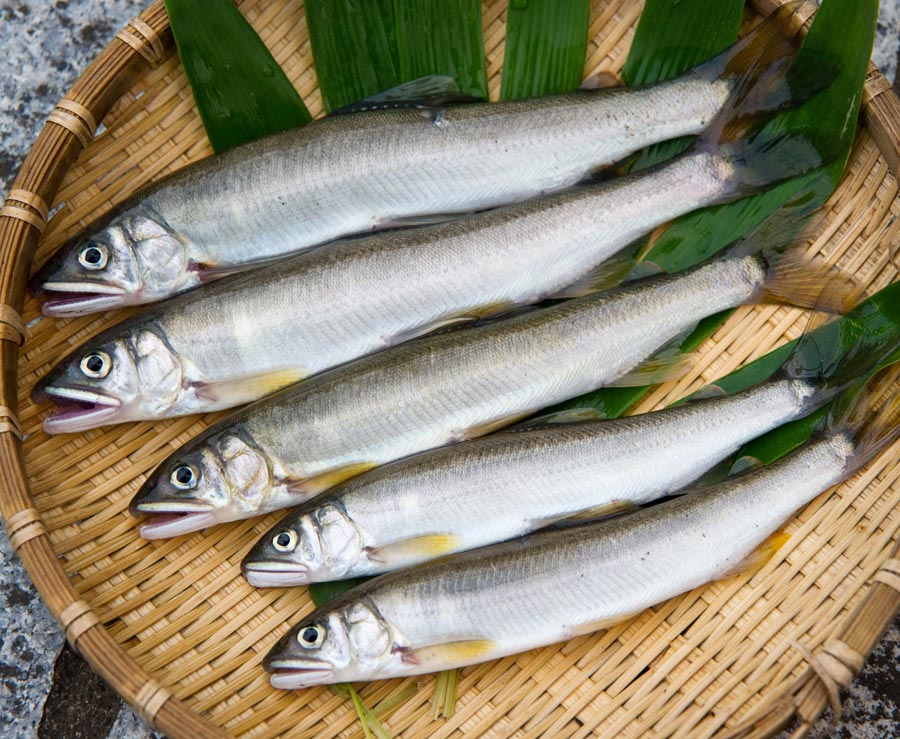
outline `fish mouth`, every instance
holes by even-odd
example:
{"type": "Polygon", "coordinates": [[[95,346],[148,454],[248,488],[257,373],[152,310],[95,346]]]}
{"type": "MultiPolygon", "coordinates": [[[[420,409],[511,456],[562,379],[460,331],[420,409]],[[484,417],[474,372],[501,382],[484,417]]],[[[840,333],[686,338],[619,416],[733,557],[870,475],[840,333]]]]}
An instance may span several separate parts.
{"type": "Polygon", "coordinates": [[[309,577],[309,568],[303,564],[290,562],[258,561],[243,561],[241,567],[245,578],[252,587],[282,587],[307,584],[314,581],[309,577]]]}
{"type": "Polygon", "coordinates": [[[265,669],[270,672],[270,684],[277,689],[290,690],[335,683],[334,670],[322,662],[311,660],[287,659],[268,660],[264,662],[265,669]]]}
{"type": "Polygon", "coordinates": [[[180,500],[178,501],[148,501],[132,503],[129,510],[133,515],[150,514],[150,521],[141,525],[139,531],[142,538],[149,540],[163,539],[195,532],[218,523],[215,513],[216,509],[214,505],[200,500],[180,500]]]}
{"type": "Polygon", "coordinates": [[[126,306],[126,289],[117,286],[98,283],[87,286],[83,283],[52,281],[43,284],[41,288],[47,297],[42,306],[42,313],[47,316],[61,318],[79,316],[103,310],[108,310],[126,306]]]}
{"type": "Polygon", "coordinates": [[[36,387],[34,393],[35,400],[49,398],[58,403],[61,407],[42,422],[44,431],[49,434],[81,432],[103,425],[115,417],[121,408],[121,401],[114,397],[92,390],[50,385],[36,387]]]}

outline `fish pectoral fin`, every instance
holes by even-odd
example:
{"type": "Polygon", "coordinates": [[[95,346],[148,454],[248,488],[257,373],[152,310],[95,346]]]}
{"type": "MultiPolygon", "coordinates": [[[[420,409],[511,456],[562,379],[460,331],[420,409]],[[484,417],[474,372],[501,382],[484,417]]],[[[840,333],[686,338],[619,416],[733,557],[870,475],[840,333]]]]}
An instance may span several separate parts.
{"type": "Polygon", "coordinates": [[[627,373],[607,384],[608,387],[636,387],[656,384],[679,379],[687,374],[696,363],[696,355],[683,353],[679,347],[667,348],[651,357],[627,373]]]}
{"type": "Polygon", "coordinates": [[[631,272],[639,260],[642,252],[640,248],[629,245],[612,256],[575,282],[550,296],[555,299],[563,299],[581,297],[613,288],[622,283],[631,272]]]}
{"type": "Polygon", "coordinates": [[[420,664],[433,665],[436,670],[442,668],[451,668],[475,663],[487,659],[495,651],[497,644],[493,640],[477,639],[450,642],[411,649],[405,649],[402,657],[403,661],[412,664],[420,664]]]}
{"type": "Polygon", "coordinates": [[[424,535],[396,541],[381,547],[375,547],[367,548],[367,554],[370,560],[392,567],[399,567],[411,561],[419,561],[424,558],[431,559],[439,557],[454,551],[459,548],[462,543],[461,537],[447,533],[430,533],[424,535]]]}
{"type": "Polygon", "coordinates": [[[723,577],[729,577],[741,575],[746,576],[753,575],[772,559],[779,550],[788,542],[791,537],[788,533],[779,531],[770,536],[726,573],[723,577]]]}
{"type": "Polygon", "coordinates": [[[590,407],[568,409],[539,416],[524,421],[507,430],[513,432],[538,429],[558,424],[567,424],[589,422],[604,420],[608,417],[598,409],[590,407]]]}
{"type": "Polygon", "coordinates": [[[467,429],[454,433],[452,437],[452,441],[463,441],[472,439],[487,435],[501,429],[520,421],[529,415],[528,413],[522,413],[470,427],[467,429]]]}
{"type": "Polygon", "coordinates": [[[323,473],[306,478],[286,481],[286,486],[291,493],[309,497],[316,495],[349,479],[379,466],[377,463],[359,462],[334,468],[323,473]]]}
{"type": "Polygon", "coordinates": [[[382,92],[375,94],[356,102],[331,111],[330,116],[373,110],[400,108],[420,108],[479,102],[484,102],[482,98],[465,94],[458,87],[453,77],[445,75],[427,75],[401,84],[382,92]]]}
{"type": "Polygon", "coordinates": [[[216,382],[198,382],[193,384],[194,390],[197,397],[211,402],[228,404],[230,406],[242,404],[272,393],[287,386],[305,379],[310,374],[300,369],[293,368],[237,378],[232,380],[216,382]]]}

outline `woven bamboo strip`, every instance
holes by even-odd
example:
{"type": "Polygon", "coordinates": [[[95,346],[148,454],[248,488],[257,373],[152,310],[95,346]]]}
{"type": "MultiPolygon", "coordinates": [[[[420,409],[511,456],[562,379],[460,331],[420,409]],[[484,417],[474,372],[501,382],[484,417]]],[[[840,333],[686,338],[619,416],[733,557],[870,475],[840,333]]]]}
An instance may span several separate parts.
{"type": "MultiPolygon", "coordinates": [[[[7,305],[27,323],[28,343],[18,349],[19,331],[3,333],[0,402],[7,423],[28,435],[21,447],[14,433],[0,433],[0,510],[29,573],[77,647],[118,691],[173,739],[231,736],[273,737],[352,736],[359,733],[355,712],[344,699],[323,689],[289,694],[271,690],[259,665],[266,648],[312,606],[303,590],[253,592],[238,575],[239,559],[279,514],[164,543],[140,540],[126,506],[148,469],[218,416],[133,425],[68,437],[47,437],[39,430],[43,411],[27,398],[33,381],[72,347],[108,325],[108,319],[44,320],[35,301],[22,302],[24,281],[40,228],[46,227],[37,258],[41,262],[74,232],[151,180],[210,153],[188,87],[172,51],[164,12],[159,2],[121,32],[70,92],[53,122],[42,131],[8,199],[12,217],[0,218],[0,305],[7,305]],[[100,120],[106,129],[90,138],[100,120]]],[[[740,736],[765,737],[799,715],[806,728],[830,701],[834,686],[845,684],[900,606],[897,544],[900,527],[897,449],[830,495],[823,495],[785,527],[793,538],[761,572],[704,587],[658,606],[608,631],[463,671],[457,715],[434,723],[428,701],[432,677],[364,685],[363,698],[372,706],[415,683],[420,689],[385,718],[389,729],[402,737],[535,736],[706,737],[740,726],[740,736]]],[[[854,274],[873,292],[898,276],[890,248],[900,235],[897,196],[899,102],[874,69],[867,84],[862,130],[845,178],[809,248],[854,274]]],[[[686,377],[655,389],[640,406],[643,411],[667,403],[801,333],[808,315],[783,306],[740,309],[698,352],[699,362],[686,377]]],[[[240,5],[316,115],[322,111],[300,2],[247,2],[240,5]]],[[[642,4],[631,0],[595,0],[591,10],[591,36],[584,72],[619,72],[642,4]]],[[[491,0],[482,6],[490,91],[496,97],[503,55],[505,2],[491,0]]],[[[812,2],[796,13],[795,30],[808,21],[812,2]]],[[[756,0],[756,9],[768,14],[780,1],[756,0]]]]}

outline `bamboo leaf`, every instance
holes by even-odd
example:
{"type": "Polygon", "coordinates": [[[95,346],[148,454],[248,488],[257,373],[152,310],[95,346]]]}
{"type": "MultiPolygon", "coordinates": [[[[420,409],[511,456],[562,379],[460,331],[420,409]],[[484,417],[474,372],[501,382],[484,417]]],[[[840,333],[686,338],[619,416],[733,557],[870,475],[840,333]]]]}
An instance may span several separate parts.
{"type": "Polygon", "coordinates": [[[334,581],[319,583],[314,583],[309,586],[309,593],[311,598],[316,606],[321,606],[340,594],[371,578],[360,577],[339,581],[334,581]]]}
{"type": "Polygon", "coordinates": [[[326,112],[340,108],[396,86],[405,81],[400,74],[394,11],[394,0],[306,0],[304,6],[317,76],[326,112]]]}
{"type": "Polygon", "coordinates": [[[460,90],[465,94],[486,99],[488,95],[482,24],[482,10],[480,0],[394,0],[394,6],[400,74],[404,81],[432,75],[446,75],[454,78],[460,90]]]}
{"type": "Polygon", "coordinates": [[[308,123],[311,117],[297,92],[259,37],[237,8],[228,0],[210,0],[200,3],[195,0],[165,0],[179,56],[192,89],[206,132],[215,151],[221,151],[254,140],[263,136],[308,123]]]}
{"type": "Polygon", "coordinates": [[[581,85],[588,37],[590,0],[571,0],[561,3],[556,0],[509,0],[501,93],[502,99],[517,99],[572,91],[581,85]]]}
{"type": "MultiPolygon", "coordinates": [[[[801,108],[783,113],[766,126],[768,132],[814,128],[818,133],[817,144],[824,150],[843,150],[833,163],[819,171],[781,184],[761,194],[727,205],[704,209],[676,220],[653,245],[644,261],[666,272],[675,272],[700,263],[760,224],[781,208],[785,208],[785,216],[802,222],[802,216],[824,203],[838,184],[851,149],[864,80],[873,43],[878,0],[865,0],[851,5],[833,0],[825,0],[798,54],[797,72],[813,73],[824,61],[840,72],[832,85],[801,108]]],[[[566,407],[594,407],[612,417],[623,414],[648,392],[649,388],[604,389],[569,402],[566,407]]],[[[723,313],[718,318],[705,320],[681,347],[690,352],[716,331],[730,313],[723,313]]],[[[672,29],[673,44],[655,49],[639,49],[644,54],[674,55],[678,46],[690,44],[690,29],[672,29]]],[[[641,23],[645,22],[648,11],[663,13],[670,0],[648,0],[641,23]]],[[[635,69],[654,68],[634,61],[635,69]]],[[[636,79],[645,80],[632,71],[636,79]]]]}

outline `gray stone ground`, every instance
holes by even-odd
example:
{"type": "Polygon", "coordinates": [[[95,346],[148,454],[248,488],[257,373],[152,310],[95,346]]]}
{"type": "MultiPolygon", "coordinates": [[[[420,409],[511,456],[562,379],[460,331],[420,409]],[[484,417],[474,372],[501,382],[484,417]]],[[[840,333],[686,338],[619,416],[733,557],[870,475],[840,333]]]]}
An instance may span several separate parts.
{"type": "MultiPolygon", "coordinates": [[[[4,532],[0,534],[0,739],[156,739],[160,737],[98,681],[94,681],[87,667],[69,650],[62,650],[64,639],[10,547],[4,532]]],[[[118,29],[145,6],[145,0],[0,0],[0,56],[5,62],[0,85],[0,195],[6,191],[48,112],[89,62],[118,29]]],[[[900,699],[896,663],[900,653],[900,630],[897,621],[876,649],[846,699],[843,722],[831,733],[835,739],[883,739],[900,736],[900,699]]],[[[900,0],[883,0],[874,59],[890,79],[895,77],[900,36],[900,0]]],[[[824,719],[817,728],[819,737],[828,735],[828,722],[824,719]]]]}

